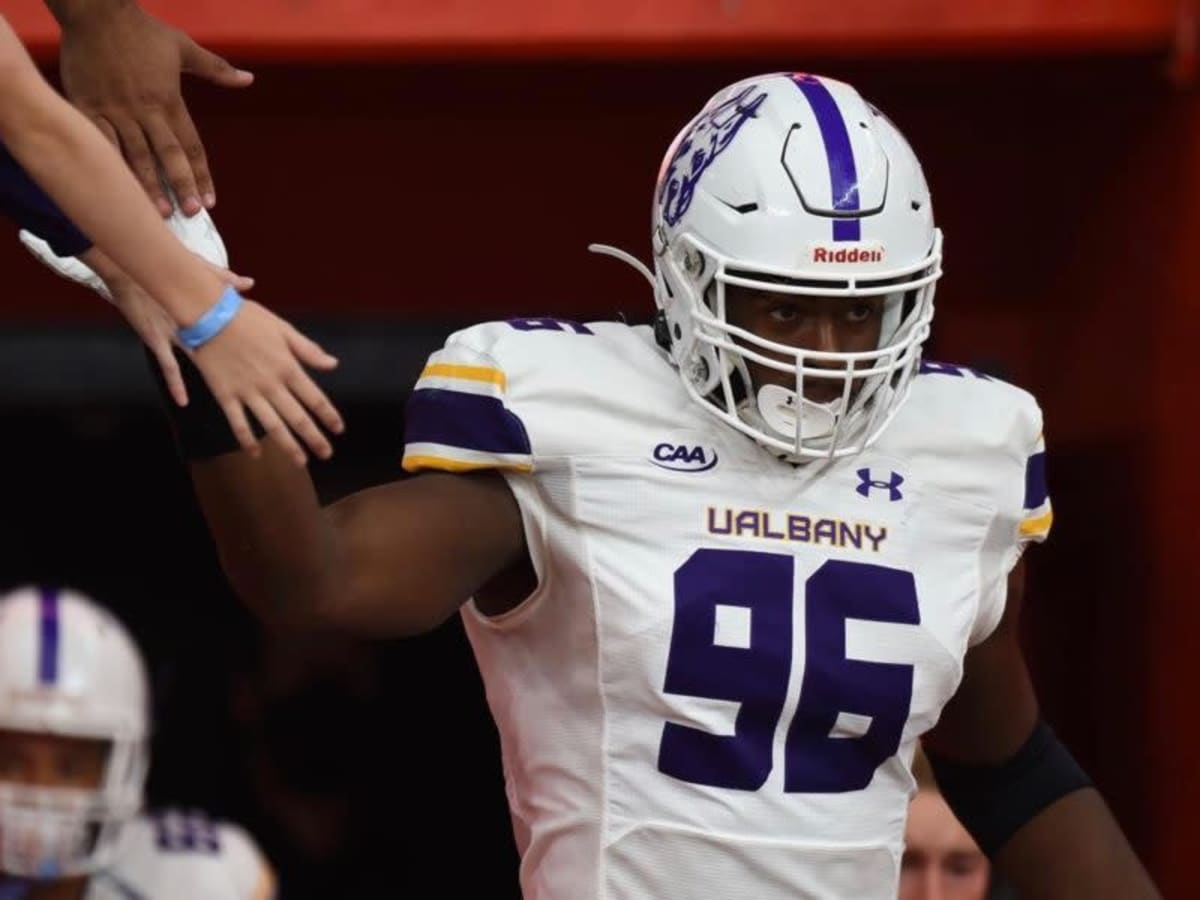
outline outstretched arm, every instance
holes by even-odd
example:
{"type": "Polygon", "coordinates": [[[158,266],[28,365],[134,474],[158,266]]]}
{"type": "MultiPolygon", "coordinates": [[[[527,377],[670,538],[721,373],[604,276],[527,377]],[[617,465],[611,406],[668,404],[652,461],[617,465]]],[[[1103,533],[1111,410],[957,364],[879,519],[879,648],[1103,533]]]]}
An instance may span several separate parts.
{"type": "Polygon", "coordinates": [[[425,632],[439,625],[489,581],[526,557],[520,512],[511,492],[499,474],[425,474],[359,492],[323,509],[306,470],[291,465],[277,447],[268,442],[260,459],[236,451],[190,465],[194,486],[227,576],[243,601],[265,620],[309,626],[331,626],[375,636],[402,636],[425,632]]]}
{"type": "Polygon", "coordinates": [[[1038,705],[1018,641],[1018,625],[1024,586],[1023,564],[1018,564],[1010,577],[1005,615],[994,633],[967,654],[963,681],[936,726],[923,740],[947,800],[1000,870],[1027,900],[1148,900],[1159,895],[1098,791],[1079,778],[1038,810],[1036,796],[1055,796],[1054,780],[1068,778],[1069,765],[1049,766],[1044,760],[1056,758],[1057,744],[1029,740],[1039,720],[1038,705]]]}

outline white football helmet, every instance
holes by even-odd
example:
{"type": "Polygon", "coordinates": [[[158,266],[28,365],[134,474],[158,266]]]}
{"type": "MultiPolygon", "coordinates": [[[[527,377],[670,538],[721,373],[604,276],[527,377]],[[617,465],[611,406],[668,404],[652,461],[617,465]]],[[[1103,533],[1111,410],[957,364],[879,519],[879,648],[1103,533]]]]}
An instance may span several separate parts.
{"type": "Polygon", "coordinates": [[[141,655],[128,633],[110,613],[74,591],[25,587],[0,597],[0,729],[103,740],[111,743],[104,774],[97,790],[33,786],[0,782],[0,871],[29,878],[62,878],[94,872],[109,863],[121,828],[141,810],[148,764],[149,701],[148,682],[141,655]]]}
{"type": "Polygon", "coordinates": [[[668,347],[690,396],[717,417],[788,459],[833,458],[858,453],[878,437],[906,398],[932,320],[935,283],[941,274],[942,237],[934,222],[929,192],[919,161],[898,128],[847,84],[811,75],[781,73],[745,79],[719,92],[673,141],[660,170],[653,205],[654,288],[659,314],[659,341],[668,347]],[[791,294],[830,297],[885,296],[882,336],[876,350],[856,353],[817,352],[771,342],[730,324],[726,316],[726,285],[791,294]],[[794,389],[753,384],[747,360],[794,376],[794,389]],[[841,389],[841,398],[822,404],[804,398],[805,379],[832,381],[841,389]]]}

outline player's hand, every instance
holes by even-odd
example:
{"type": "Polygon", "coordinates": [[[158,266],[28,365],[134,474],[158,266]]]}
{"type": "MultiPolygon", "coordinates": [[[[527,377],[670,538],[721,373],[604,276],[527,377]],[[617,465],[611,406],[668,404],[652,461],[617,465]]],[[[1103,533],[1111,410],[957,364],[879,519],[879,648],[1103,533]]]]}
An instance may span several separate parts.
{"type": "Polygon", "coordinates": [[[335,358],[284,320],[257,303],[246,299],[237,314],[219,335],[190,354],[224,412],[241,447],[257,455],[261,450],[245,416],[247,409],[270,436],[302,466],[307,458],[296,437],[321,459],[332,455],[332,446],[313,418],[334,434],[344,431],[341,415],[304,369],[332,370],[338,364],[335,358]]]}
{"type": "Polygon", "coordinates": [[[63,22],[60,68],[65,95],[123,152],[137,178],[165,217],[173,208],[158,180],[156,158],[188,217],[215,204],[215,190],[203,145],[179,90],[182,71],[226,87],[245,87],[253,82],[253,74],[231,66],[227,61],[197,45],[190,37],[145,13],[134,3],[99,4],[63,22]]]}

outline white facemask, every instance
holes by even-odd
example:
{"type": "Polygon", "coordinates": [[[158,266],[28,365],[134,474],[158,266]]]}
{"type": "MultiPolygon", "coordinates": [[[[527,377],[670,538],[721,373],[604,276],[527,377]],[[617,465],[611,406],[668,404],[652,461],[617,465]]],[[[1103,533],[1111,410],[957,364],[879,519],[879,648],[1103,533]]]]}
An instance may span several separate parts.
{"type": "Polygon", "coordinates": [[[101,805],[99,792],[61,788],[31,788],[0,784],[0,871],[26,878],[52,880],[86,874],[99,868],[116,839],[116,823],[106,821],[101,805]]]}

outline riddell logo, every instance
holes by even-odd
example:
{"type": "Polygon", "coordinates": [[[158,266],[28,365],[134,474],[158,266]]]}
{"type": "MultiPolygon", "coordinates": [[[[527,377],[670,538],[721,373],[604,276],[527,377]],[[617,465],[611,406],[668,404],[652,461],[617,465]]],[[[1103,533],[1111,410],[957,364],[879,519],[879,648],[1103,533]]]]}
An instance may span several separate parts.
{"type": "Polygon", "coordinates": [[[859,243],[851,246],[827,245],[816,244],[811,246],[811,262],[819,264],[840,264],[873,263],[883,262],[885,257],[884,247],[880,244],[863,244],[859,243]]]}

